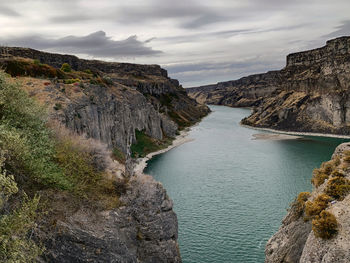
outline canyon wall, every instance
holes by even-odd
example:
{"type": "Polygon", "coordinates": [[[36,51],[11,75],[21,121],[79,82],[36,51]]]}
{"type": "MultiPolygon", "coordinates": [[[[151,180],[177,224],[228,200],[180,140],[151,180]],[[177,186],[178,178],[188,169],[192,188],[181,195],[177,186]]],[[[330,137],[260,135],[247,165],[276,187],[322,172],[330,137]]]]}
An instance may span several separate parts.
{"type": "Polygon", "coordinates": [[[281,70],[249,76],[235,81],[222,82],[215,85],[210,85],[210,89],[203,87],[192,88],[188,89],[188,95],[202,103],[224,105],[234,107],[253,107],[253,114],[242,121],[242,123],[251,126],[284,130],[341,134],[350,134],[350,105],[347,98],[350,90],[350,37],[341,37],[327,42],[326,46],[313,50],[291,54],[287,56],[287,66],[281,70]]]}

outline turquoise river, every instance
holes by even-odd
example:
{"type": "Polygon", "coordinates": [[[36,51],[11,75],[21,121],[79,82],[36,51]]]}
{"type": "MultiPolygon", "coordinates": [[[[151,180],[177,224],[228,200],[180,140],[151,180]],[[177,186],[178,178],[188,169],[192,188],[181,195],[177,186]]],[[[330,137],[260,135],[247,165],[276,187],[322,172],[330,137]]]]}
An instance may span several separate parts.
{"type": "Polygon", "coordinates": [[[236,109],[219,106],[211,106],[212,113],[191,129],[188,136],[194,140],[155,157],[150,161],[145,171],[163,184],[174,203],[174,209],[177,214],[179,223],[179,241],[181,254],[184,263],[192,263],[237,262],[241,263],[256,262],[264,262],[264,250],[265,244],[272,234],[277,231],[289,205],[300,191],[310,191],[312,187],[310,181],[313,169],[319,166],[321,162],[329,160],[336,146],[345,140],[338,139],[315,137],[304,137],[300,139],[286,140],[254,140],[253,134],[262,132],[240,126],[239,121],[250,113],[249,109],[236,109]]]}

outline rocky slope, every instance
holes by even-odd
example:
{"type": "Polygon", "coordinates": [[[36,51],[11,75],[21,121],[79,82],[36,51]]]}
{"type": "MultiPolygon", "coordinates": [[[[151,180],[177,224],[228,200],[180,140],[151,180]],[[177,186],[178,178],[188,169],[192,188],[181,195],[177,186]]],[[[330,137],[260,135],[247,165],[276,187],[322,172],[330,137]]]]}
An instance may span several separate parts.
{"type": "Polygon", "coordinates": [[[166,71],[157,65],[143,65],[97,61],[80,59],[74,56],[48,53],[25,48],[2,48],[0,50],[0,65],[14,77],[20,76],[24,87],[29,91],[30,95],[38,98],[51,108],[52,115],[80,134],[85,134],[92,138],[100,140],[105,143],[111,148],[116,147],[126,153],[127,147],[136,142],[135,130],[143,131],[154,139],[161,140],[165,137],[174,137],[178,129],[191,125],[198,121],[210,111],[206,106],[200,105],[188,97],[185,91],[176,80],[168,78],[166,71]],[[57,70],[51,79],[40,82],[35,79],[22,79],[26,76],[33,77],[32,72],[40,71],[46,64],[57,70]],[[73,70],[67,74],[58,69],[64,63],[69,63],[73,70]],[[73,84],[65,84],[72,80],[73,84]],[[36,65],[31,59],[37,60],[36,65]],[[88,74],[81,71],[92,72],[88,74]],[[33,66],[36,71],[32,70],[33,66]]]}
{"type": "MultiPolygon", "coordinates": [[[[101,182],[108,184],[89,188],[90,192],[79,195],[73,191],[64,191],[44,185],[33,185],[29,188],[21,182],[17,182],[19,187],[32,195],[39,194],[46,206],[46,216],[36,223],[36,228],[31,230],[30,237],[34,237],[38,244],[42,244],[46,247],[39,262],[182,262],[177,241],[177,218],[172,208],[172,203],[163,187],[151,177],[139,174],[130,178],[129,167],[111,159],[111,151],[116,149],[124,155],[130,152],[131,146],[137,144],[137,130],[150,137],[149,141],[159,144],[176,136],[179,130],[197,122],[209,112],[208,107],[199,104],[188,96],[177,80],[169,79],[165,70],[156,65],[141,65],[83,60],[73,56],[52,54],[24,48],[0,48],[0,66],[13,77],[9,81],[15,82],[33,98],[48,109],[50,122],[62,124],[76,134],[62,145],[69,145],[76,141],[79,149],[89,148],[89,155],[97,156],[96,167],[90,168],[97,171],[101,182]],[[63,63],[69,63],[73,70],[63,71],[59,69],[63,63]],[[79,138],[84,137],[91,138],[92,143],[79,138]]],[[[16,178],[26,178],[26,174],[20,174],[16,178]]],[[[83,159],[77,163],[82,164],[83,159]]]]}
{"type": "MultiPolygon", "coordinates": [[[[173,205],[161,184],[155,181],[151,176],[139,175],[132,178],[127,190],[121,197],[122,206],[112,210],[93,211],[90,207],[83,206],[71,213],[63,220],[58,219],[53,228],[42,227],[37,234],[39,240],[44,243],[46,251],[42,257],[41,262],[55,262],[59,263],[70,262],[116,262],[120,263],[153,262],[182,262],[177,242],[177,217],[172,209],[173,205]]],[[[53,196],[56,202],[60,202],[60,196],[53,196]]]]}
{"type": "MultiPolygon", "coordinates": [[[[329,201],[325,206],[326,211],[332,213],[335,217],[338,224],[336,235],[328,239],[324,239],[317,237],[312,229],[313,220],[307,218],[305,210],[300,213],[296,203],[292,206],[287,215],[284,219],[282,225],[278,231],[268,242],[265,250],[266,258],[265,263],[295,263],[324,262],[341,263],[350,262],[350,242],[349,238],[350,226],[349,222],[350,212],[350,196],[347,190],[342,198],[334,198],[333,201],[329,201]]],[[[338,164],[332,169],[340,169],[345,179],[349,179],[350,175],[348,154],[350,147],[350,143],[344,143],[337,147],[332,157],[333,163],[338,164]]],[[[331,177],[315,188],[311,194],[304,202],[313,202],[321,193],[327,192],[327,188],[335,174],[334,173],[331,177]]]]}
{"type": "Polygon", "coordinates": [[[235,81],[223,82],[213,85],[188,89],[188,95],[202,103],[224,105],[235,107],[253,107],[253,114],[241,122],[246,125],[283,130],[340,134],[350,134],[350,114],[348,98],[350,87],[350,37],[342,37],[328,41],[324,47],[308,51],[291,54],[287,56],[287,63],[285,69],[245,77],[235,81]]]}

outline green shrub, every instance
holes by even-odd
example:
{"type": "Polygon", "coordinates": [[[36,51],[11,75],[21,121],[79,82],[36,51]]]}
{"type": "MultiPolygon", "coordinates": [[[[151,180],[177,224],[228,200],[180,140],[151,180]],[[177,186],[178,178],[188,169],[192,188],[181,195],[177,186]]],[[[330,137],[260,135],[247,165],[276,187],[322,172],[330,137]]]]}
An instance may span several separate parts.
{"type": "Polygon", "coordinates": [[[64,84],[71,84],[78,83],[82,80],[78,79],[65,79],[64,82],[64,84]]]}
{"type": "Polygon", "coordinates": [[[99,174],[95,169],[92,163],[92,158],[90,154],[86,152],[81,149],[69,138],[64,138],[66,140],[58,141],[56,145],[56,159],[58,163],[62,168],[66,177],[68,177],[73,186],[74,191],[79,194],[84,194],[84,190],[88,187],[95,184],[99,178],[99,174]]]}
{"type": "Polygon", "coordinates": [[[321,194],[317,196],[314,201],[307,201],[305,204],[305,209],[306,219],[315,217],[316,216],[320,214],[321,212],[322,211],[327,208],[328,204],[331,200],[331,197],[325,194],[321,194]]]}
{"type": "Polygon", "coordinates": [[[0,73],[0,105],[2,121],[0,127],[0,148],[5,151],[7,161],[6,162],[8,170],[15,176],[17,182],[26,182],[25,185],[30,186],[30,182],[36,182],[35,187],[40,186],[57,187],[67,189],[70,187],[69,181],[65,177],[58,165],[54,162],[55,152],[54,144],[50,136],[50,132],[46,126],[46,113],[44,109],[40,107],[23,91],[16,85],[7,84],[4,74],[0,73]]]}
{"type": "Polygon", "coordinates": [[[319,216],[316,216],[316,218],[312,220],[312,229],[315,235],[316,236],[325,239],[329,239],[336,235],[338,230],[338,224],[336,219],[334,215],[331,213],[327,211],[322,211],[319,216]]]}
{"type": "MultiPolygon", "coordinates": [[[[42,248],[37,245],[27,236],[28,232],[34,228],[37,215],[36,211],[39,203],[39,197],[35,196],[32,200],[25,195],[19,208],[15,208],[14,210],[7,208],[6,210],[6,214],[0,214],[0,262],[35,262],[36,258],[41,254],[42,248]]],[[[18,192],[18,188],[13,176],[12,175],[8,175],[4,167],[5,161],[4,155],[1,153],[0,160],[0,212],[6,204],[9,198],[10,197],[18,192]]]]}
{"type": "Polygon", "coordinates": [[[28,234],[35,226],[35,221],[37,217],[37,210],[39,202],[39,197],[35,196],[32,200],[25,196],[21,206],[11,213],[4,215],[0,217],[0,262],[17,262],[19,263],[36,262],[37,257],[43,252],[43,248],[35,243],[28,234]]]}
{"type": "Polygon", "coordinates": [[[61,67],[61,70],[64,72],[71,72],[72,71],[71,66],[67,63],[63,63],[61,67]]]}
{"type": "Polygon", "coordinates": [[[343,177],[335,177],[330,179],[327,185],[325,192],[326,193],[330,196],[338,200],[343,200],[345,196],[349,194],[350,192],[350,181],[347,179],[343,177]]]}

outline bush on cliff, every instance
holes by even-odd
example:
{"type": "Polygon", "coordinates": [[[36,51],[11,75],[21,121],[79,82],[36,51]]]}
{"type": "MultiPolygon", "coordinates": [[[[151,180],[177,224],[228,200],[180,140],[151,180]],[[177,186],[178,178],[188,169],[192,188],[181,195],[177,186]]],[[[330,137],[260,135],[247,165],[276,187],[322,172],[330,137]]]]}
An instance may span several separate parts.
{"type": "Polygon", "coordinates": [[[317,196],[314,201],[307,201],[305,204],[305,209],[306,219],[312,218],[320,214],[321,212],[322,211],[327,208],[328,204],[331,200],[331,197],[325,194],[321,194],[317,196]]]}
{"type": "Polygon", "coordinates": [[[13,176],[8,174],[4,167],[5,163],[4,153],[1,153],[0,158],[0,262],[16,262],[20,263],[35,262],[36,258],[42,253],[42,248],[35,243],[28,234],[28,233],[34,229],[35,225],[35,221],[38,215],[36,211],[38,207],[39,198],[37,195],[32,199],[28,198],[24,193],[23,198],[17,206],[18,207],[9,206],[7,202],[14,195],[18,193],[18,188],[13,176]]]}
{"type": "Polygon", "coordinates": [[[325,180],[329,178],[329,177],[335,169],[340,163],[340,162],[339,158],[336,158],[336,159],[326,162],[323,163],[320,168],[316,169],[314,169],[313,174],[313,178],[312,176],[311,183],[316,187],[318,187],[323,184],[325,180]]]}
{"type": "Polygon", "coordinates": [[[317,217],[312,221],[312,229],[315,235],[316,236],[325,239],[329,239],[333,237],[333,236],[337,234],[338,226],[337,220],[333,214],[327,211],[322,211],[319,216],[315,216],[317,217]]]}
{"type": "Polygon", "coordinates": [[[343,177],[338,177],[340,176],[332,178],[331,178],[327,184],[327,186],[325,192],[330,196],[338,200],[343,200],[345,196],[349,194],[350,192],[350,181],[347,179],[343,177]]]}
{"type": "Polygon", "coordinates": [[[61,67],[61,70],[64,72],[71,72],[72,71],[71,66],[67,63],[63,63],[61,67]]]}
{"type": "Polygon", "coordinates": [[[296,210],[299,215],[301,215],[303,212],[305,208],[305,203],[311,195],[309,192],[300,192],[296,200],[296,210]]]}

